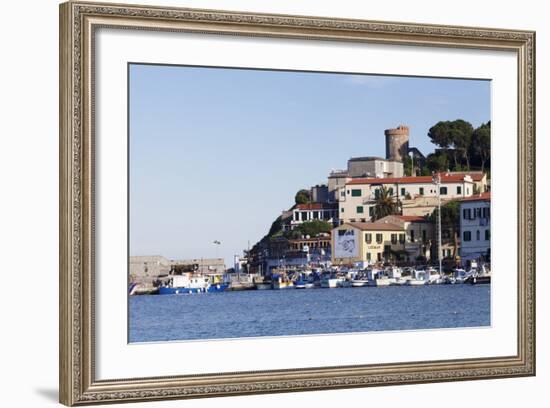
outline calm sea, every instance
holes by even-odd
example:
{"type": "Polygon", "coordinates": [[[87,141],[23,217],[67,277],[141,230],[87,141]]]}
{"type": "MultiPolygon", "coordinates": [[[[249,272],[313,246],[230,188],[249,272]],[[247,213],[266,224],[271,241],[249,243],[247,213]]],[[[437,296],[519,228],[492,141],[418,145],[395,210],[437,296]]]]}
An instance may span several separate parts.
{"type": "Polygon", "coordinates": [[[243,337],[321,334],[397,330],[490,326],[490,285],[434,285],[416,287],[348,288],[332,289],[276,290],[229,292],[193,295],[155,295],[130,297],[130,311],[129,342],[232,338],[243,337]]]}

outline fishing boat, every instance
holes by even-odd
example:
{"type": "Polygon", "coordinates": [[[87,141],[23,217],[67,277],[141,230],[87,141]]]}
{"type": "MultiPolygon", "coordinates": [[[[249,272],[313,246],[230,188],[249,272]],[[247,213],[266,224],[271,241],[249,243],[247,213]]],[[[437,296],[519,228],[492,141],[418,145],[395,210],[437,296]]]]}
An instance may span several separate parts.
{"type": "Polygon", "coordinates": [[[427,272],[423,270],[419,270],[413,269],[409,272],[411,273],[410,279],[408,279],[405,283],[406,286],[420,286],[428,284],[427,273],[427,272]]]}
{"type": "Polygon", "coordinates": [[[170,277],[167,283],[159,287],[158,293],[162,295],[177,294],[189,294],[210,293],[223,292],[229,285],[226,283],[214,283],[209,276],[195,275],[189,273],[179,275],[174,275],[170,277]]]}
{"type": "Polygon", "coordinates": [[[277,274],[273,274],[272,277],[272,288],[277,290],[288,289],[294,289],[294,283],[284,275],[277,274]]]}
{"type": "Polygon", "coordinates": [[[363,287],[368,286],[368,279],[367,279],[363,277],[357,277],[351,281],[352,288],[353,287],[363,287]]]}
{"type": "Polygon", "coordinates": [[[336,272],[326,272],[321,278],[321,282],[320,286],[323,288],[336,288],[341,287],[341,281],[345,280],[345,278],[341,276],[338,276],[336,272]]]}
{"type": "Polygon", "coordinates": [[[486,268],[483,264],[478,272],[473,273],[464,280],[464,283],[468,283],[473,285],[476,284],[490,284],[491,282],[491,275],[490,271],[486,269],[486,268]]]}

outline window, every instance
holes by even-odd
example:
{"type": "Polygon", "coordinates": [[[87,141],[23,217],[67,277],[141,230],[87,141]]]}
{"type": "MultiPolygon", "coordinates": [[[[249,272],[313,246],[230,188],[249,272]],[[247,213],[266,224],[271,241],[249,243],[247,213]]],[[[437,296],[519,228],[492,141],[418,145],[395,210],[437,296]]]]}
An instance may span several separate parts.
{"type": "Polygon", "coordinates": [[[477,218],[481,218],[482,216],[482,208],[477,208],[475,209],[477,218]]]}
{"type": "Polygon", "coordinates": [[[382,253],[378,252],[380,253],[377,253],[377,261],[380,262],[381,262],[382,258],[382,253]]]}
{"type": "Polygon", "coordinates": [[[351,192],[351,196],[354,197],[361,197],[362,194],[361,189],[352,189],[351,192]]]}
{"type": "Polygon", "coordinates": [[[467,219],[467,210],[465,209],[463,209],[462,217],[463,219],[467,219]]]}
{"type": "Polygon", "coordinates": [[[368,252],[367,251],[366,256],[367,261],[370,261],[371,259],[371,254],[372,253],[368,252]]]}
{"type": "Polygon", "coordinates": [[[319,212],[317,211],[313,211],[313,219],[318,219],[319,217],[319,212]]]}
{"type": "Polygon", "coordinates": [[[301,214],[301,221],[306,221],[307,219],[307,212],[303,212],[299,213],[301,214]]]}
{"type": "Polygon", "coordinates": [[[422,230],[422,241],[425,242],[427,241],[427,234],[426,230],[422,230]]]}
{"type": "Polygon", "coordinates": [[[370,206],[372,207],[369,207],[369,215],[371,218],[374,214],[374,207],[370,206]]]}
{"type": "Polygon", "coordinates": [[[377,233],[376,236],[376,242],[379,244],[383,242],[383,234],[379,233],[377,233]]]}
{"type": "Polygon", "coordinates": [[[461,195],[462,194],[462,190],[461,186],[457,186],[456,189],[456,191],[457,195],[461,195]]]}
{"type": "Polygon", "coordinates": [[[443,195],[447,195],[447,187],[440,187],[440,194],[443,195]]]}
{"type": "Polygon", "coordinates": [[[406,243],[405,242],[405,234],[403,233],[401,234],[399,234],[399,242],[402,244],[406,243]]]}
{"type": "Polygon", "coordinates": [[[388,192],[389,196],[393,196],[393,188],[390,187],[388,190],[388,192]]]}
{"type": "Polygon", "coordinates": [[[344,208],[342,206],[341,211],[342,214],[344,212],[344,208]]]}
{"type": "Polygon", "coordinates": [[[401,195],[404,196],[406,195],[406,191],[405,188],[401,188],[401,195]]]}
{"type": "Polygon", "coordinates": [[[412,230],[410,232],[410,238],[411,242],[415,242],[415,232],[416,231],[412,230]]]}
{"type": "Polygon", "coordinates": [[[420,195],[424,195],[424,188],[422,187],[419,188],[419,193],[420,195]]]}
{"type": "Polygon", "coordinates": [[[345,192],[343,189],[340,193],[341,197],[345,197],[345,192]]]}
{"type": "Polygon", "coordinates": [[[471,231],[464,231],[463,236],[463,240],[466,241],[471,241],[471,231]]]}
{"type": "Polygon", "coordinates": [[[476,232],[476,240],[479,241],[480,239],[480,232],[478,229],[476,232]]]}
{"type": "Polygon", "coordinates": [[[377,200],[380,196],[380,191],[381,190],[377,189],[375,191],[375,197],[377,200]]]}
{"type": "Polygon", "coordinates": [[[490,240],[490,231],[491,230],[487,229],[485,231],[485,240],[490,240]]]}
{"type": "Polygon", "coordinates": [[[365,240],[367,244],[371,244],[372,240],[372,234],[370,233],[366,233],[365,236],[365,240]]]}
{"type": "Polygon", "coordinates": [[[395,245],[396,243],[397,245],[397,234],[391,234],[391,243],[395,245]]]}
{"type": "Polygon", "coordinates": [[[362,213],[360,214],[364,213],[364,209],[363,206],[357,206],[356,208],[356,212],[358,213],[362,213]]]}

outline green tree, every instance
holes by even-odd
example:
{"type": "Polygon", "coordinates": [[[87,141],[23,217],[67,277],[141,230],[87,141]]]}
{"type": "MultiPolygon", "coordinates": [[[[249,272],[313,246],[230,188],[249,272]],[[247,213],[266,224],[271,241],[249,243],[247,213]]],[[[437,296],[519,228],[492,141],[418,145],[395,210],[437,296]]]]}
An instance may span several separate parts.
{"type": "MultiPolygon", "coordinates": [[[[451,236],[453,240],[453,259],[456,259],[458,246],[458,236],[460,228],[460,206],[458,200],[452,200],[441,207],[441,222],[442,232],[445,230],[449,231],[449,236],[451,236]]],[[[430,221],[434,224],[436,232],[437,230],[439,210],[436,208],[430,217],[430,221]]]]}
{"type": "Polygon", "coordinates": [[[432,142],[441,148],[447,151],[451,148],[453,149],[453,154],[454,168],[458,168],[458,159],[459,157],[465,161],[468,169],[470,158],[469,156],[471,140],[473,132],[473,128],[470,123],[461,119],[458,119],[453,121],[440,121],[429,129],[428,134],[432,142]]]}
{"type": "Polygon", "coordinates": [[[295,198],[295,203],[298,204],[306,204],[310,202],[311,198],[310,191],[305,189],[301,189],[296,193],[295,198]]]}
{"type": "Polygon", "coordinates": [[[454,149],[460,155],[462,159],[466,161],[466,166],[467,170],[470,170],[470,158],[469,154],[472,135],[474,131],[473,127],[470,123],[465,121],[461,119],[451,122],[451,137],[454,149]]]}
{"type": "Polygon", "coordinates": [[[376,198],[373,213],[371,220],[375,221],[389,215],[400,214],[401,212],[401,204],[398,200],[394,200],[390,190],[384,186],[382,186],[379,191],[378,197],[376,198]]]}
{"type": "Polygon", "coordinates": [[[308,235],[314,237],[321,233],[329,233],[333,228],[332,224],[326,221],[322,220],[313,220],[311,221],[303,222],[291,231],[285,232],[285,237],[289,239],[297,238],[308,235]]]}
{"type": "Polygon", "coordinates": [[[484,172],[486,163],[490,160],[491,146],[491,123],[490,121],[475,129],[472,135],[471,146],[472,153],[476,155],[479,159],[481,163],[481,171],[484,172]]]}
{"type": "Polygon", "coordinates": [[[424,175],[430,175],[434,172],[438,172],[445,171],[449,168],[448,156],[444,153],[441,152],[437,153],[432,153],[427,156],[426,161],[426,166],[428,170],[428,174],[422,174],[424,175]]]}
{"type": "Polygon", "coordinates": [[[416,175],[413,168],[412,169],[413,163],[413,162],[410,156],[408,155],[407,155],[403,157],[403,164],[404,174],[405,176],[409,176],[416,175]]]}

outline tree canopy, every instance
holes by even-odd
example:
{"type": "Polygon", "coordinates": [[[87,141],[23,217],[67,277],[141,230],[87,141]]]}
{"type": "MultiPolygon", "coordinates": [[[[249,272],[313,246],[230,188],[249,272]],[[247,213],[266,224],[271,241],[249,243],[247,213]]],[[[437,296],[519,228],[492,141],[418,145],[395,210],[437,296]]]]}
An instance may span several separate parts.
{"type": "Polygon", "coordinates": [[[306,204],[310,202],[311,200],[311,196],[310,191],[305,189],[301,189],[296,193],[295,198],[295,204],[306,204]]]}
{"type": "Polygon", "coordinates": [[[303,222],[290,231],[285,232],[285,237],[289,239],[296,238],[303,236],[309,235],[310,237],[314,237],[321,233],[329,233],[333,228],[332,224],[326,221],[322,220],[313,220],[311,221],[303,222]]]}
{"type": "Polygon", "coordinates": [[[473,132],[471,142],[471,155],[477,157],[481,163],[481,170],[484,171],[486,165],[490,159],[491,145],[491,123],[490,121],[484,124],[483,124],[473,132]]]}
{"type": "Polygon", "coordinates": [[[426,166],[432,171],[441,171],[449,169],[454,171],[467,170],[472,170],[472,167],[485,171],[486,166],[490,163],[490,122],[483,124],[475,130],[469,122],[462,119],[457,119],[453,121],[441,121],[437,123],[429,129],[428,135],[432,142],[441,149],[428,156],[426,166]]]}

